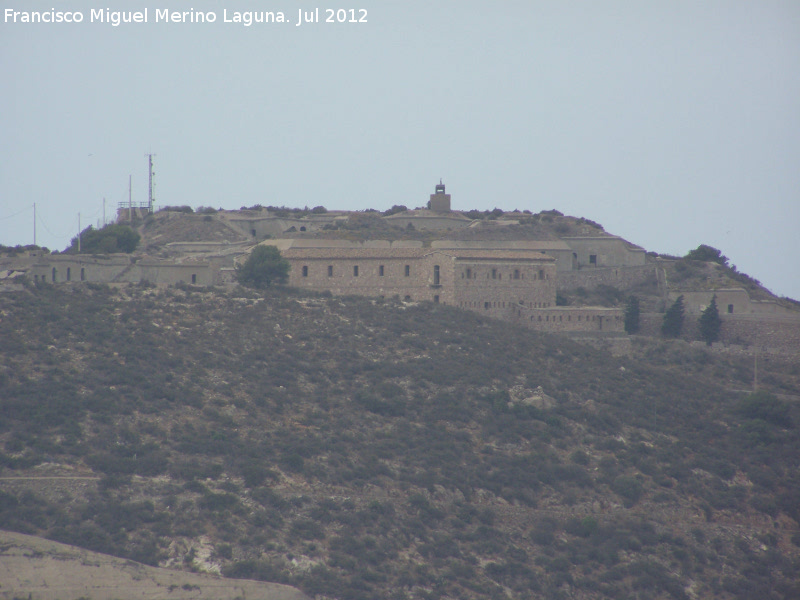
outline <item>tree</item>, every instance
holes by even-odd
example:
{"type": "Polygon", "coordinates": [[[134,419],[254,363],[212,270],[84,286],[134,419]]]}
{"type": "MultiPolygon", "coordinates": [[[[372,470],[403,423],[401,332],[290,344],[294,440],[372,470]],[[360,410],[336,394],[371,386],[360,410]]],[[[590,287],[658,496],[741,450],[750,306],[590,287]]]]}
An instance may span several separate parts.
{"type": "Polygon", "coordinates": [[[282,257],[277,247],[260,245],[255,247],[243,265],[237,267],[236,277],[239,283],[248,287],[263,288],[270,286],[273,282],[282,283],[286,281],[290,267],[289,262],[282,257]]]}
{"type": "Polygon", "coordinates": [[[702,244],[695,249],[686,254],[685,259],[709,262],[715,262],[721,265],[726,266],[729,260],[726,256],[722,255],[721,251],[705,244],[702,244]]]}
{"type": "MultiPolygon", "coordinates": [[[[140,235],[129,226],[120,224],[112,224],[99,229],[89,226],[80,233],[80,254],[89,253],[93,254],[104,253],[133,253],[140,240],[140,235]]],[[[77,236],[72,239],[69,247],[64,252],[68,254],[78,253],[79,241],[77,236]]]]}
{"type": "Polygon", "coordinates": [[[684,321],[684,312],[683,295],[680,295],[670,308],[665,312],[661,329],[662,336],[675,338],[679,337],[681,333],[684,321]]]}
{"type": "Polygon", "coordinates": [[[639,299],[635,296],[631,295],[628,299],[625,307],[624,318],[624,327],[627,334],[634,334],[638,332],[640,328],[640,306],[639,299]]]}
{"type": "Polygon", "coordinates": [[[722,322],[719,313],[716,301],[716,295],[713,295],[710,303],[703,311],[698,321],[699,325],[700,334],[702,338],[709,346],[714,342],[719,340],[722,322]]]}

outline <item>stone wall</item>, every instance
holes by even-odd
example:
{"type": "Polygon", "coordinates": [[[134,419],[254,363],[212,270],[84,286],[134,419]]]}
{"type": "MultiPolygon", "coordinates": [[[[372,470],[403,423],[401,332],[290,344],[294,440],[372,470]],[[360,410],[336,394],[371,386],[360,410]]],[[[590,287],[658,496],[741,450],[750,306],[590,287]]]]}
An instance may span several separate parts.
{"type": "Polygon", "coordinates": [[[516,308],[520,306],[537,307],[555,306],[556,290],[556,267],[552,260],[535,262],[523,261],[493,261],[459,258],[455,264],[455,306],[474,310],[497,318],[512,319],[516,308]]]}
{"type": "Polygon", "coordinates": [[[554,260],[540,253],[468,251],[452,252],[419,248],[400,248],[384,249],[368,248],[354,249],[290,248],[283,253],[291,265],[289,285],[342,295],[354,294],[378,297],[398,296],[405,300],[438,302],[469,309],[501,318],[509,318],[512,314],[512,307],[523,301],[527,306],[551,306],[555,304],[556,270],[554,260]]]}
{"type": "Polygon", "coordinates": [[[557,333],[580,332],[589,332],[593,331],[619,334],[624,333],[624,321],[623,310],[616,308],[590,307],[556,307],[541,309],[520,307],[517,311],[518,321],[526,326],[537,330],[557,333]]]}
{"type": "Polygon", "coordinates": [[[642,265],[633,267],[603,268],[586,268],[570,272],[559,272],[559,290],[571,290],[580,287],[587,289],[592,289],[600,285],[607,285],[617,287],[628,287],[644,283],[657,283],[656,265],[642,265]]]}
{"type": "Polygon", "coordinates": [[[37,257],[25,257],[5,258],[0,261],[0,269],[14,268],[25,271],[26,280],[36,283],[61,283],[81,281],[104,283],[114,281],[138,281],[135,273],[131,273],[134,265],[132,257],[125,255],[115,255],[98,257],[87,255],[50,254],[37,257]]]}
{"type": "Polygon", "coordinates": [[[418,230],[454,230],[468,227],[473,221],[463,217],[457,213],[441,213],[425,210],[417,210],[398,213],[382,218],[387,222],[396,227],[406,228],[410,225],[418,230]]]}
{"type": "Polygon", "coordinates": [[[716,295],[716,301],[720,314],[756,314],[789,316],[798,315],[798,313],[773,301],[752,301],[748,292],[743,288],[723,288],[714,290],[700,291],[682,291],[678,290],[669,292],[669,303],[674,302],[678,296],[684,296],[685,313],[698,315],[710,304],[712,297],[716,295]]]}
{"type": "MultiPolygon", "coordinates": [[[[721,337],[720,341],[726,344],[754,346],[791,354],[800,354],[800,316],[754,315],[719,314],[722,320],[721,337]]],[[[659,337],[664,314],[658,313],[643,313],[641,317],[640,334],[659,337]]],[[[701,339],[697,315],[686,315],[681,339],[692,341],[701,339]]]]}
{"type": "Polygon", "coordinates": [[[337,295],[361,295],[377,297],[390,297],[396,295],[409,300],[433,300],[433,295],[427,280],[427,268],[422,251],[409,250],[390,257],[386,252],[372,249],[352,250],[323,249],[319,251],[290,249],[283,254],[290,263],[289,285],[319,291],[328,291],[337,295]]]}
{"type": "Polygon", "coordinates": [[[633,246],[618,236],[606,235],[604,236],[575,236],[565,237],[561,239],[570,246],[575,256],[578,267],[606,267],[641,266],[645,264],[646,258],[646,253],[644,249],[633,246]]]}
{"type": "Polygon", "coordinates": [[[299,232],[312,231],[318,230],[322,224],[318,221],[296,218],[282,218],[270,216],[242,218],[244,217],[232,217],[227,215],[223,215],[219,218],[239,231],[255,239],[262,239],[268,236],[279,236],[293,227],[299,232]]]}
{"type": "Polygon", "coordinates": [[[481,241],[441,240],[435,240],[431,242],[431,248],[459,250],[470,249],[536,251],[542,252],[556,259],[556,265],[559,272],[571,272],[573,268],[572,250],[565,242],[558,240],[485,240],[481,241]]]}

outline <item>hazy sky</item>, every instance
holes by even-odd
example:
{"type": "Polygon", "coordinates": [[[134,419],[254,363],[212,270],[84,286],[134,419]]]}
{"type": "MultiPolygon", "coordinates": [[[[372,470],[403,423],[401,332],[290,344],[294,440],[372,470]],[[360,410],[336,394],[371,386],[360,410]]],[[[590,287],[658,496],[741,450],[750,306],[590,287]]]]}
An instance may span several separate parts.
{"type": "Polygon", "coordinates": [[[423,206],[441,176],[457,209],[553,209],[595,220],[608,230],[650,250],[681,255],[703,242],[721,249],[736,265],[779,295],[800,296],[800,1],[507,1],[501,2],[385,0],[352,4],[285,0],[152,0],[91,2],[83,0],[0,0],[0,116],[0,244],[33,243],[33,203],[38,207],[37,243],[62,250],[81,225],[98,224],[105,198],[108,218],[128,196],[128,176],[133,175],[133,202],[147,201],[147,152],[155,153],[156,204],[236,208],[255,204],[384,210],[395,204],[423,206]],[[299,9],[342,8],[367,9],[367,23],[296,24],[299,9]],[[51,11],[82,11],[83,23],[28,24],[6,22],[6,9],[51,11]],[[90,22],[91,8],[148,11],[149,23],[119,24],[90,22]],[[215,11],[216,23],[155,23],[157,9],[215,11]],[[223,11],[283,11],[289,23],[223,23],[223,11]]]}

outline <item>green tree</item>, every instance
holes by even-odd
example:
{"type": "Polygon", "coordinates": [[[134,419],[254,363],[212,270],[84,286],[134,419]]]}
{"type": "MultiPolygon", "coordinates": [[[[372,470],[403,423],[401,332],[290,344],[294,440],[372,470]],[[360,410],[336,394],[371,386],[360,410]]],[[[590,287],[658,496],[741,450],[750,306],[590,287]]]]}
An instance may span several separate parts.
{"type": "Polygon", "coordinates": [[[640,328],[640,303],[638,297],[631,295],[628,299],[625,307],[624,318],[624,327],[627,334],[634,334],[638,332],[640,328]]]}
{"type": "Polygon", "coordinates": [[[244,286],[255,288],[264,288],[269,286],[273,283],[284,283],[288,277],[290,266],[288,261],[282,257],[277,247],[260,245],[255,247],[243,265],[237,267],[237,281],[244,286]]]}
{"type": "Polygon", "coordinates": [[[110,224],[98,230],[90,226],[80,232],[80,245],[78,236],[72,238],[70,246],[64,252],[72,255],[78,253],[84,254],[115,253],[129,253],[134,252],[140,240],[140,235],[129,226],[120,224],[110,224]]]}
{"type": "Polygon", "coordinates": [[[722,323],[719,313],[716,301],[716,295],[713,295],[710,303],[703,311],[698,321],[699,325],[700,334],[702,338],[709,346],[714,342],[719,340],[722,323]]]}
{"type": "Polygon", "coordinates": [[[683,327],[685,312],[683,300],[683,295],[680,295],[670,308],[665,312],[661,328],[662,336],[676,338],[680,336],[683,327]]]}
{"type": "Polygon", "coordinates": [[[707,245],[702,244],[695,249],[686,254],[685,259],[709,262],[715,262],[721,265],[726,266],[728,262],[728,258],[722,254],[720,250],[707,245]]]}

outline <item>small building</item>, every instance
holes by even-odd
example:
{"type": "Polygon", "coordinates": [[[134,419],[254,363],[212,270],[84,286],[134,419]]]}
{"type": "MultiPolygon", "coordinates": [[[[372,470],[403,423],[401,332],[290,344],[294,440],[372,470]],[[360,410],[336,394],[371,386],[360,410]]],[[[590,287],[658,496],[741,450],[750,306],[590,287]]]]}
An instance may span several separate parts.
{"type": "Polygon", "coordinates": [[[609,235],[599,235],[597,236],[572,236],[560,238],[572,249],[573,257],[573,268],[578,269],[591,268],[645,266],[646,256],[645,250],[628,242],[619,236],[609,235]]]}

